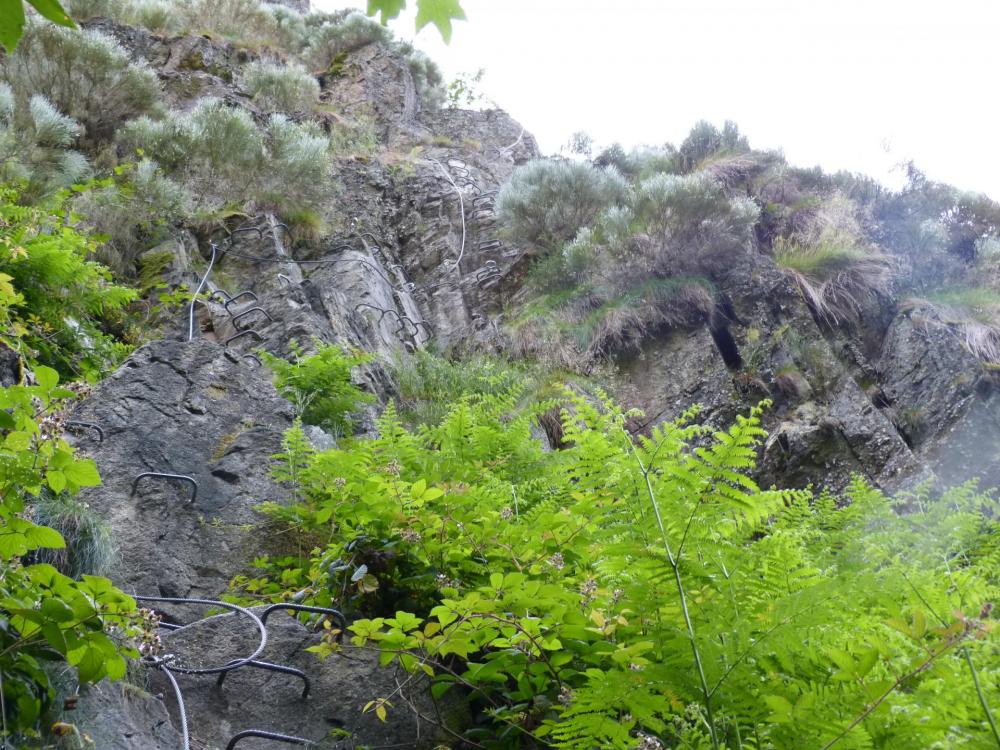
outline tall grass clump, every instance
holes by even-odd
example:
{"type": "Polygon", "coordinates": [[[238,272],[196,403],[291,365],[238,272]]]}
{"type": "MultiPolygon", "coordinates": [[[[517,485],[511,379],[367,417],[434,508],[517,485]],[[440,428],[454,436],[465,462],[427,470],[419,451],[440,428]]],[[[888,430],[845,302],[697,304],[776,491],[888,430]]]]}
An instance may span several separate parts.
{"type": "Polygon", "coordinates": [[[890,293],[895,275],[895,266],[891,258],[866,242],[853,214],[853,202],[841,196],[834,196],[817,211],[808,228],[789,237],[778,237],[774,243],[775,263],[793,279],[816,317],[832,324],[838,324],[854,318],[868,306],[890,293]]]}
{"type": "Polygon", "coordinates": [[[126,50],[114,39],[93,30],[69,30],[50,23],[32,22],[27,25],[24,37],[13,54],[5,58],[0,66],[0,77],[9,83],[17,100],[26,100],[35,95],[44,96],[58,111],[83,125],[87,140],[95,143],[109,140],[121,123],[135,117],[156,112],[161,98],[161,88],[156,73],[145,63],[134,62],[126,50]]]}
{"type": "Polygon", "coordinates": [[[66,543],[65,548],[38,551],[39,562],[51,563],[64,574],[74,578],[84,575],[107,576],[113,572],[118,559],[118,555],[110,526],[101,516],[84,503],[72,498],[54,496],[44,491],[34,505],[35,522],[53,528],[61,534],[66,543]]]}
{"type": "Polygon", "coordinates": [[[945,287],[926,295],[925,301],[929,303],[944,323],[957,328],[961,339],[967,350],[988,366],[1000,368],[1000,292],[990,287],[969,285],[945,287]]]}
{"type": "Polygon", "coordinates": [[[318,101],[320,90],[317,80],[299,65],[280,65],[262,62],[255,62],[244,68],[244,81],[246,88],[257,104],[267,112],[309,112],[314,109],[318,101]]]}

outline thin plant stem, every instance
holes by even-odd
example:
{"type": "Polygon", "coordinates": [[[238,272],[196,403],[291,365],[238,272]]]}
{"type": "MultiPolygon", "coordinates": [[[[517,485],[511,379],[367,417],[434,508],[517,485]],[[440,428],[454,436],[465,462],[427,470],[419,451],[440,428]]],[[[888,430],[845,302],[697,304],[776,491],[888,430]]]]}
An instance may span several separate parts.
{"type": "MultiPolygon", "coordinates": [[[[978,672],[973,662],[967,646],[963,645],[960,650],[972,677],[979,701],[998,747],[1000,747],[1000,733],[981,685],[978,672]]],[[[942,627],[947,627],[948,623],[944,620],[930,604],[904,571],[902,576],[918,598],[940,623],[942,627]]]]}
{"type": "Polygon", "coordinates": [[[659,505],[649,476],[650,470],[644,465],[627,433],[624,436],[629,450],[638,465],[644,480],[649,500],[654,513],[664,550],[673,573],[678,592],[682,612],[692,650],[696,670],[698,674],[706,712],[713,750],[720,750],[711,701],[712,696],[709,689],[696,639],[694,628],[687,603],[686,594],[679,566],[679,561],[675,556],[669,542],[659,505]]]}

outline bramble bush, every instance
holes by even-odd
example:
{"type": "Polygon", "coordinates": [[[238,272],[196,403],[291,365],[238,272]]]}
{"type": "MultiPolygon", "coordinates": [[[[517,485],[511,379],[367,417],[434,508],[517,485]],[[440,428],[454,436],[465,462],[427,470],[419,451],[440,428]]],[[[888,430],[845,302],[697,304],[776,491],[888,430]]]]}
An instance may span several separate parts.
{"type": "MultiPolygon", "coordinates": [[[[380,418],[378,438],[350,441],[336,450],[316,452],[296,429],[290,432],[275,475],[289,485],[298,501],[267,508],[309,552],[256,562],[258,574],[233,581],[244,600],[294,600],[340,607],[360,616],[348,628],[355,645],[379,648],[382,663],[404,671],[393,694],[373,695],[366,711],[404,711],[410,687],[429,677],[435,698],[451,691],[468,700],[474,717],[462,736],[480,747],[797,749],[939,747],[996,748],[1000,743],[991,711],[1000,699],[995,602],[1000,591],[996,498],[967,485],[934,498],[926,490],[893,501],[857,479],[843,498],[803,491],[760,490],[749,476],[763,434],[758,408],[723,432],[697,424],[695,410],[638,438],[624,431],[625,413],[608,400],[596,402],[567,391],[560,399],[565,449],[546,452],[532,434],[536,419],[553,401],[524,405],[518,387],[463,398],[437,423],[406,429],[391,405],[380,418]]],[[[315,651],[323,658],[338,650],[335,631],[315,651]]]]}
{"type": "Polygon", "coordinates": [[[114,284],[107,269],[88,258],[99,245],[94,238],[73,228],[75,217],[67,207],[65,194],[33,207],[18,205],[19,192],[13,187],[0,187],[0,280],[4,285],[4,323],[0,327],[0,342],[27,360],[56,368],[64,375],[94,380],[103,371],[116,364],[127,354],[128,349],[105,330],[109,323],[120,321],[126,306],[137,297],[134,290],[114,284]]]}
{"type": "Polygon", "coordinates": [[[96,377],[108,354],[120,347],[98,327],[102,316],[124,305],[134,293],[110,284],[106,270],[85,258],[95,243],[69,226],[62,199],[40,207],[20,206],[16,189],[5,186],[0,193],[0,341],[18,362],[17,384],[0,388],[0,676],[2,696],[0,744],[13,743],[13,747],[37,747],[57,709],[51,675],[53,662],[71,670],[81,684],[124,677],[127,659],[138,657],[140,645],[152,643],[149,622],[132,599],[114,587],[108,579],[90,574],[107,563],[108,540],[102,525],[71,498],[82,488],[101,484],[94,461],[78,458],[61,433],[65,412],[82,388],[61,386],[59,373],[47,364],[96,377]],[[53,519],[71,538],[43,523],[53,519]]]}

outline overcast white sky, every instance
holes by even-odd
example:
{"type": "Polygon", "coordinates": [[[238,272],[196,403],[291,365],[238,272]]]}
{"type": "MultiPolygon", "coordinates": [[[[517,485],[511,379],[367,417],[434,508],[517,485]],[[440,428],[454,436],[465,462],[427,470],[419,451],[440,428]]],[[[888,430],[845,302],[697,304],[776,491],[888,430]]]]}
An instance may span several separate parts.
{"type": "MultiPolygon", "coordinates": [[[[486,68],[482,90],[535,134],[544,152],[555,153],[574,131],[585,130],[602,146],[618,140],[627,146],[681,141],[695,121],[734,119],[755,147],[782,149],[793,164],[864,172],[894,185],[893,165],[911,158],[933,178],[1000,197],[1000,0],[613,0],[461,0],[469,21],[457,23],[451,45],[445,46],[432,26],[414,37],[412,12],[391,26],[399,37],[411,39],[441,65],[447,77],[486,68]]],[[[365,7],[365,0],[312,0],[316,8],[365,7]]]]}

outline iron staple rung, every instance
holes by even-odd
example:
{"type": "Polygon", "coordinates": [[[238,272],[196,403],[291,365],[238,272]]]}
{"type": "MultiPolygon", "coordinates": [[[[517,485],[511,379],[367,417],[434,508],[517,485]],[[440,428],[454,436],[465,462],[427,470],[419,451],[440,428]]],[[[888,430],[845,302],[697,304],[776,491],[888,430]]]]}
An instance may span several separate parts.
{"type": "Polygon", "coordinates": [[[98,442],[103,442],[104,438],[104,430],[97,424],[92,422],[71,420],[64,423],[67,428],[82,428],[91,430],[97,433],[98,437],[98,442]]]}
{"type": "Polygon", "coordinates": [[[192,489],[190,501],[193,504],[196,500],[198,489],[198,483],[191,476],[177,474],[158,472],[144,472],[136,476],[133,482],[130,498],[136,494],[140,480],[149,478],[153,478],[182,481],[190,484],[192,489]]]}
{"type": "Polygon", "coordinates": [[[264,339],[260,333],[252,329],[246,329],[228,338],[223,342],[226,347],[232,342],[245,336],[251,335],[255,337],[258,342],[262,342],[264,339]]]}
{"type": "Polygon", "coordinates": [[[250,330],[241,328],[237,324],[241,319],[253,313],[258,312],[262,313],[272,323],[275,321],[265,309],[259,306],[254,306],[232,317],[231,321],[234,327],[238,330],[250,330]]]}
{"type": "MultiPolygon", "coordinates": [[[[251,660],[240,666],[246,666],[279,673],[293,675],[300,678],[304,684],[303,690],[301,696],[301,700],[307,700],[311,688],[311,684],[306,674],[301,670],[293,667],[257,660],[251,660]]],[[[221,688],[229,672],[229,671],[219,673],[216,683],[217,687],[221,688]]]]}
{"type": "Polygon", "coordinates": [[[253,737],[289,744],[303,746],[316,746],[315,743],[307,739],[260,730],[251,729],[242,731],[232,737],[226,747],[226,750],[233,750],[242,739],[253,737]]]}
{"type": "Polygon", "coordinates": [[[229,298],[229,300],[224,303],[224,307],[227,313],[231,315],[230,305],[234,303],[241,298],[246,297],[250,297],[254,301],[259,301],[258,296],[253,291],[245,290],[229,298]]]}

